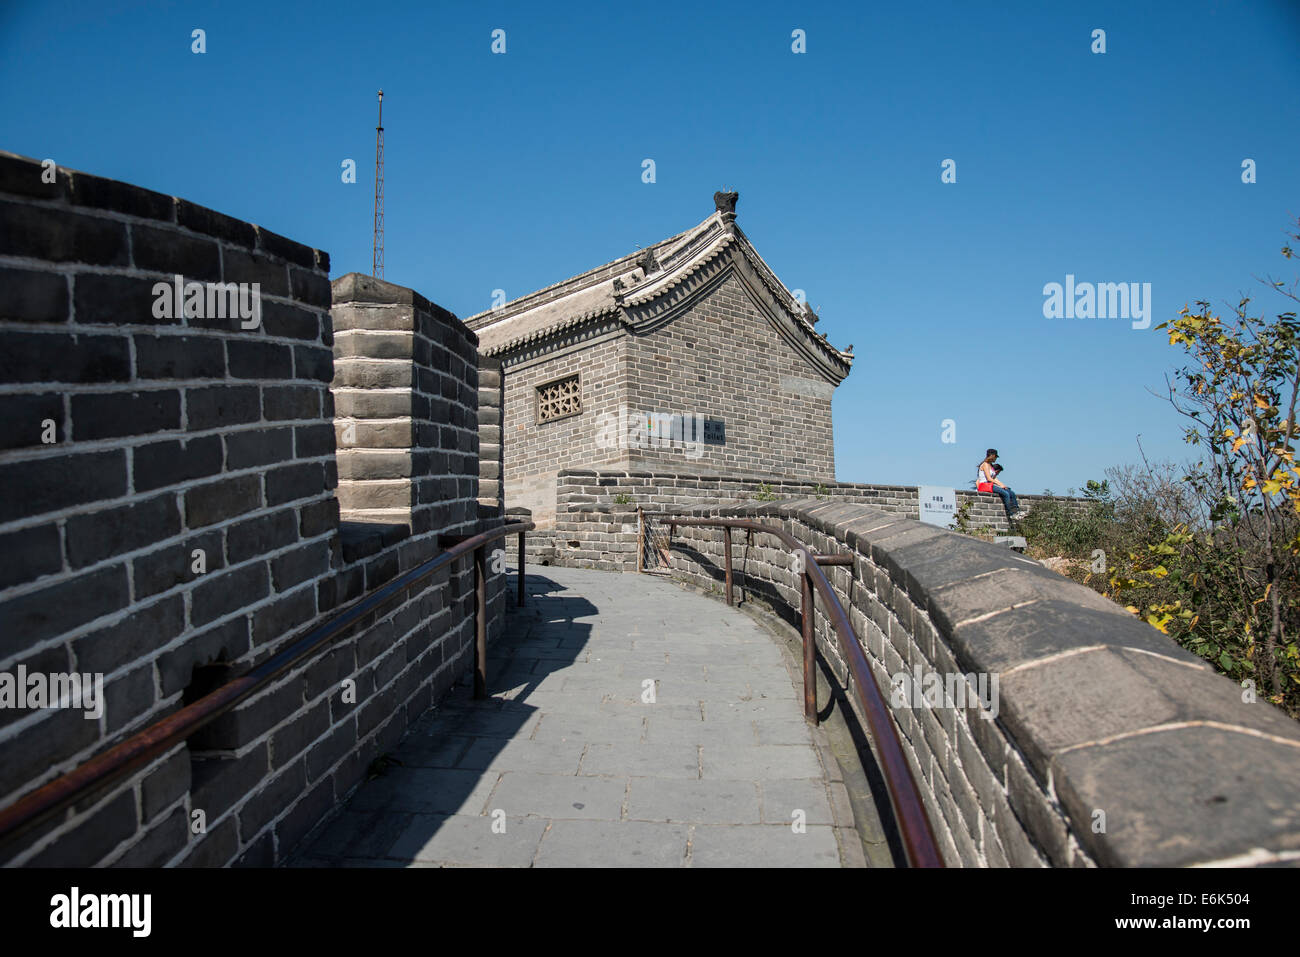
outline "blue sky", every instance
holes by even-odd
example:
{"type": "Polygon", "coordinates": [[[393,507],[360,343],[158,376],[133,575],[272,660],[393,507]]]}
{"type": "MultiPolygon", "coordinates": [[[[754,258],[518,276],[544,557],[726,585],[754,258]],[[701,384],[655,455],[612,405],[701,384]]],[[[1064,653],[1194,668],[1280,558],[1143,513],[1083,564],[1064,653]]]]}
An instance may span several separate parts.
{"type": "Polygon", "coordinates": [[[494,288],[517,297],[690,227],[711,213],[714,189],[739,190],[738,222],[787,286],[806,290],[833,344],[855,346],[857,362],[833,403],[839,480],[967,486],[986,446],[999,447],[1009,485],[1024,493],[1077,486],[1114,464],[1138,461],[1137,434],[1150,458],[1185,458],[1181,421],[1157,392],[1182,355],[1153,327],[1200,297],[1220,305],[1247,291],[1278,311],[1253,276],[1294,277],[1278,250],[1300,210],[1300,3],[701,4],[177,3],[67,2],[57,5],[0,1],[0,147],[184,197],[330,251],[334,275],[370,270],[376,89],[386,91],[386,276],[465,316],[489,307],[494,288]],[[1044,284],[1076,281],[1152,283],[1153,328],[1136,331],[1126,319],[1044,319],[1044,284]],[[340,162],[357,160],[357,184],[341,183],[340,162]],[[489,52],[494,28],[506,30],[506,55],[489,52]],[[206,30],[207,53],[191,53],[192,29],[206,30]],[[1256,160],[1257,183],[1241,183],[1242,159],[1256,160]],[[1106,53],[1091,53],[1093,29],[1106,30],[1106,53]],[[941,442],[943,420],[956,420],[956,444],[941,442]],[[941,162],[952,158],[958,182],[941,183],[941,162]],[[807,53],[792,53],[792,30],[805,30],[807,53]],[[643,159],[656,161],[656,183],[641,182],[643,159]]]}

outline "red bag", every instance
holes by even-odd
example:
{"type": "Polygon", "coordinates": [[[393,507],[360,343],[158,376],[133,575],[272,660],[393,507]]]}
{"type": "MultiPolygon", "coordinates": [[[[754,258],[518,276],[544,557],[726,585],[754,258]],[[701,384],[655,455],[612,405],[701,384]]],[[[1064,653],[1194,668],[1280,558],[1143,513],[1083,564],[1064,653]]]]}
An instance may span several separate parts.
{"type": "Polygon", "coordinates": [[[977,491],[982,492],[993,492],[994,486],[989,482],[977,482],[977,491]]]}

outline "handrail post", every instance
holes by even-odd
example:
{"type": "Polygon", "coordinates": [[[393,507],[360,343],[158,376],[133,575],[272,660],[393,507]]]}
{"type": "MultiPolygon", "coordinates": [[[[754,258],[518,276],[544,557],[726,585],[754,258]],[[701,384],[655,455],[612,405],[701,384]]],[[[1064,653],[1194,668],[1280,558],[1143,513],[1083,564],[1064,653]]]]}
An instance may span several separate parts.
{"type": "Polygon", "coordinates": [[[474,550],[475,588],[476,607],[475,613],[474,698],[481,699],[487,697],[486,664],[487,649],[486,632],[487,612],[486,581],[486,561],[485,546],[480,546],[474,550]]]}
{"type": "Polygon", "coordinates": [[[637,574],[644,572],[645,545],[645,521],[642,507],[638,506],[637,510],[638,522],[637,557],[637,574]]]}
{"type": "Polygon", "coordinates": [[[518,532],[518,572],[517,595],[517,607],[524,607],[525,603],[525,532],[518,532]]]}
{"type": "Polygon", "coordinates": [[[732,559],[732,545],[730,533],[730,529],[723,527],[725,566],[725,585],[726,603],[729,607],[733,605],[733,582],[732,559]]]}
{"type": "Polygon", "coordinates": [[[805,571],[800,575],[802,590],[801,624],[802,628],[803,648],[804,708],[806,718],[816,726],[819,722],[816,688],[814,628],[815,609],[810,575],[805,571]]]}

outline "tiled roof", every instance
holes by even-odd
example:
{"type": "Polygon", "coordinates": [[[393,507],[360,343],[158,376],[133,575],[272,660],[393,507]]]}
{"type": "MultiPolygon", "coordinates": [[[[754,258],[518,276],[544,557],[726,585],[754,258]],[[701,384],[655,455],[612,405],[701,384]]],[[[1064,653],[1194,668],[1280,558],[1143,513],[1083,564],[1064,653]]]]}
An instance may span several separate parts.
{"type": "Polygon", "coordinates": [[[726,255],[741,255],[785,313],[794,321],[815,348],[846,373],[853,356],[837,349],[815,330],[808,313],[770,269],[741,230],[734,223],[734,215],[718,211],[692,229],[584,273],[464,320],[479,336],[480,350],[485,356],[505,353],[606,317],[618,317],[631,326],[627,310],[641,307],[687,283],[709,264],[726,255]]]}
{"type": "Polygon", "coordinates": [[[618,311],[612,292],[612,282],[604,282],[553,300],[478,329],[480,351],[489,355],[507,351],[618,311]]]}

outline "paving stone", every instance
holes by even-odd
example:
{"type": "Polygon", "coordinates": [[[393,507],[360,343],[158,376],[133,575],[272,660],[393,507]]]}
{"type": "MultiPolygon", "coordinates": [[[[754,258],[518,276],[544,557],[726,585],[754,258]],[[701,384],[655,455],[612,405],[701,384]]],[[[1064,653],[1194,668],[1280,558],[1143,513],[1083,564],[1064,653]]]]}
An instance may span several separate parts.
{"type": "Polygon", "coordinates": [[[812,731],[806,720],[801,719],[797,721],[759,721],[754,723],[759,745],[807,745],[812,743],[812,731]]]}
{"type": "Polygon", "coordinates": [[[540,717],[540,711],[525,715],[517,712],[457,711],[448,713],[440,719],[435,719],[429,730],[433,734],[443,732],[484,737],[499,737],[510,738],[530,735],[540,717]]]}
{"type": "Polygon", "coordinates": [[[763,823],[789,825],[794,822],[793,811],[803,810],[805,824],[835,824],[828,798],[825,782],[820,779],[786,780],[764,781],[760,784],[763,823]]]}
{"type": "Polygon", "coordinates": [[[752,780],[786,778],[821,778],[823,773],[821,766],[811,746],[759,745],[747,748],[725,748],[705,746],[702,750],[702,777],[706,779],[731,779],[752,780]]]}
{"type": "MultiPolygon", "coordinates": [[[[525,707],[535,714],[584,716],[590,717],[595,709],[599,707],[602,698],[588,694],[567,694],[557,691],[533,690],[524,685],[524,691],[510,699],[514,707],[525,707]]],[[[504,713],[512,709],[503,709],[504,713]]]]}
{"type": "Polygon", "coordinates": [[[755,746],[759,743],[754,731],[753,722],[719,722],[679,720],[653,714],[646,719],[647,728],[645,738],[646,743],[660,744],[679,743],[703,746],[739,747],[755,746]]]}
{"type": "Polygon", "coordinates": [[[600,702],[600,711],[604,714],[624,714],[655,715],[681,721],[700,721],[700,705],[647,703],[637,699],[610,697],[600,702]]]}
{"type": "Polygon", "coordinates": [[[375,779],[364,783],[349,805],[354,811],[378,811],[418,813],[479,813],[497,779],[495,775],[473,770],[393,767],[375,779]]]}
{"type": "Polygon", "coordinates": [[[723,826],[715,825],[697,825],[692,828],[691,867],[840,867],[838,844],[830,826],[808,825],[804,833],[796,833],[787,825],[723,826]]]}
{"type": "Polygon", "coordinates": [[[503,775],[491,799],[492,808],[502,808],[508,816],[531,816],[558,819],[595,819],[616,821],[621,819],[623,801],[627,786],[627,778],[548,775],[524,772],[510,772],[503,775]]]}
{"type": "Polygon", "coordinates": [[[505,740],[492,738],[484,738],[473,742],[460,761],[457,767],[473,769],[490,769],[496,771],[530,771],[547,774],[576,774],[583,756],[584,744],[580,741],[547,741],[539,742],[528,739],[505,740]]]}
{"type": "Polygon", "coordinates": [[[471,736],[457,735],[441,735],[428,739],[412,735],[404,742],[396,754],[403,766],[412,767],[443,768],[452,768],[457,766],[460,759],[477,739],[471,736]]]}
{"type": "Polygon", "coordinates": [[[600,722],[593,722],[581,715],[577,716],[551,713],[544,713],[532,739],[538,742],[572,741],[601,744],[627,744],[638,743],[643,739],[647,719],[633,715],[606,715],[600,722]]]}
{"type": "Polygon", "coordinates": [[[388,851],[387,856],[411,862],[457,866],[514,867],[531,867],[547,823],[540,819],[501,817],[489,813],[479,816],[412,815],[409,823],[388,851]],[[504,832],[492,830],[495,822],[499,828],[504,823],[504,832]]]}
{"type": "Polygon", "coordinates": [[[588,745],[582,760],[580,773],[587,775],[611,775],[639,777],[699,779],[699,751],[698,746],[677,742],[668,744],[635,743],[626,745],[596,744],[588,745]]]}
{"type": "Polygon", "coordinates": [[[408,815],[377,812],[364,812],[348,807],[329,824],[311,846],[310,855],[324,859],[351,858],[374,858],[383,857],[388,848],[401,833],[409,819],[408,815]]]}
{"type": "Polygon", "coordinates": [[[687,861],[688,827],[684,825],[661,825],[637,822],[573,821],[555,821],[542,840],[536,863],[537,867],[683,867],[687,861]]]}
{"type": "Polygon", "coordinates": [[[636,778],[630,784],[627,807],[627,817],[632,820],[717,824],[756,824],[761,822],[758,787],[753,781],[714,781],[683,779],[636,778]]]}

